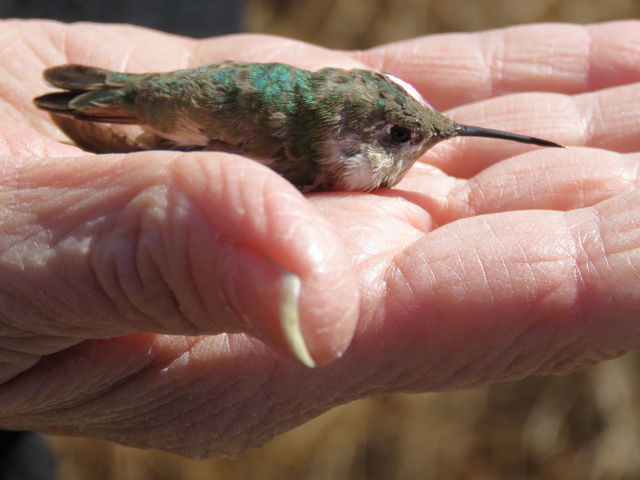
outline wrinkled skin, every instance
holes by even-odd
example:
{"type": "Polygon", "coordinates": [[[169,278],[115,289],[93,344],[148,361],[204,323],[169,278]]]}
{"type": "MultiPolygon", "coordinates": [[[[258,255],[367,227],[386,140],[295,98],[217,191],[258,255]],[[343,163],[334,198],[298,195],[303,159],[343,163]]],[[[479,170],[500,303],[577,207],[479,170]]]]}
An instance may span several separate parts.
{"type": "Polygon", "coordinates": [[[238,454],[343,402],[375,394],[457,389],[538,374],[561,374],[637,347],[640,340],[640,197],[638,173],[640,162],[640,22],[587,26],[535,25],[475,34],[425,37],[361,52],[331,51],[285,39],[244,35],[197,41],[130,27],[3,21],[0,30],[0,151],[2,156],[0,248],[0,428],[23,428],[104,438],[136,446],[164,449],[192,457],[238,454]],[[430,150],[395,189],[366,194],[318,194],[306,198],[268,169],[240,156],[210,152],[149,152],[96,156],[71,145],[46,113],[34,109],[30,99],[49,90],[40,79],[43,68],[69,62],[135,72],[171,70],[229,59],[282,62],[313,69],[324,66],[381,68],[413,84],[434,106],[461,122],[531,134],[572,146],[564,151],[482,139],[447,141],[430,150]],[[310,370],[288,359],[275,313],[276,281],[287,270],[302,278],[301,326],[313,356],[326,366],[310,370]]]}

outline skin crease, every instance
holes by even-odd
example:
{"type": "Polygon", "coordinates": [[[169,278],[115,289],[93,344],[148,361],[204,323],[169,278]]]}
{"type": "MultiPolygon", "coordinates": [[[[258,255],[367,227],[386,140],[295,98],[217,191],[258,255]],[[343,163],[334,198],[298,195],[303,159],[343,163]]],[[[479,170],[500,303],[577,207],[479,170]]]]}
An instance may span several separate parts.
{"type": "Polygon", "coordinates": [[[640,344],[640,206],[639,177],[640,22],[623,22],[590,26],[533,25],[473,34],[423,37],[360,52],[332,51],[277,37],[243,35],[196,41],[133,27],[3,21],[0,43],[3,69],[0,79],[0,153],[2,160],[0,251],[0,428],[25,428],[103,438],[139,447],[158,448],[193,457],[236,455],[339,404],[369,395],[459,389],[537,374],[561,374],[622,353],[640,344]],[[455,139],[430,150],[395,189],[366,194],[329,193],[304,197],[270,170],[242,157],[218,153],[151,152],[96,156],[69,145],[47,115],[31,106],[31,98],[48,90],[40,78],[43,67],[77,62],[131,72],[172,70],[232,58],[245,61],[279,61],[307,68],[327,66],[381,68],[409,82],[434,105],[459,122],[532,134],[572,146],[564,151],[482,139],[455,139]],[[301,325],[312,352],[327,366],[309,370],[273,350],[284,351],[272,300],[282,268],[302,278],[301,325]],[[348,344],[355,329],[352,343],[342,358],[330,363],[348,344]]]}

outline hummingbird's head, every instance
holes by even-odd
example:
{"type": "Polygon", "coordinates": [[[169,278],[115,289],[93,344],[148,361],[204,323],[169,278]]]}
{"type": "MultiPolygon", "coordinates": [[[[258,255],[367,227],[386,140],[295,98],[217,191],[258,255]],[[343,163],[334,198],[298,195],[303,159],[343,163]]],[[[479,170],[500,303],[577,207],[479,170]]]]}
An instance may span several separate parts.
{"type": "Polygon", "coordinates": [[[341,79],[348,87],[343,90],[342,101],[338,109],[339,122],[331,135],[325,137],[322,162],[328,162],[324,166],[333,171],[334,187],[341,190],[369,191],[382,187],[390,187],[399,182],[406,172],[425,151],[435,144],[453,135],[455,123],[431,108],[413,87],[399,79],[390,75],[362,70],[351,70],[349,80],[341,79]]]}

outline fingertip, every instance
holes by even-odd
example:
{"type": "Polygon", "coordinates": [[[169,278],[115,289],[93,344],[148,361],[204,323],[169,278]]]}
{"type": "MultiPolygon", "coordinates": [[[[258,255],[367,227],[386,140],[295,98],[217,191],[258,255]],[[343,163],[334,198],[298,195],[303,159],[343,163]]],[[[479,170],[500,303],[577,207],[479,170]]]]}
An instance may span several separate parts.
{"type": "Polygon", "coordinates": [[[222,237],[226,254],[220,253],[224,267],[223,280],[223,296],[235,318],[230,328],[250,334],[281,353],[308,366],[326,364],[340,357],[350,343],[358,317],[359,293],[350,260],[343,246],[329,225],[309,202],[291,184],[263,166],[236,156],[215,154],[216,162],[211,162],[211,155],[200,153],[202,160],[196,178],[192,178],[187,165],[183,164],[180,170],[183,179],[181,183],[199,197],[197,203],[203,208],[213,230],[222,237]]]}
{"type": "Polygon", "coordinates": [[[351,279],[347,279],[348,291],[343,290],[343,282],[335,281],[329,276],[325,277],[312,274],[305,279],[255,252],[239,247],[228,264],[223,287],[224,295],[231,309],[239,319],[239,329],[261,340],[270,347],[310,368],[332,362],[342,355],[350,343],[356,325],[358,296],[351,279]]]}

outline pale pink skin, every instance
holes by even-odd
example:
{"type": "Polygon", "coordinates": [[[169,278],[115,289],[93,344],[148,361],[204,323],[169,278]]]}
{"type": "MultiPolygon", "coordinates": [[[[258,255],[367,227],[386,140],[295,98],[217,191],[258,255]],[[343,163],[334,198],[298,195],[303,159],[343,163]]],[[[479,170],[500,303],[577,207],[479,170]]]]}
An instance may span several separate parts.
{"type": "Polygon", "coordinates": [[[0,240],[0,428],[27,428],[110,439],[130,445],[163,449],[193,457],[237,454],[346,401],[375,394],[457,389],[535,374],[564,373],[637,347],[640,341],[640,121],[640,22],[623,22],[591,26],[533,25],[483,33],[425,37],[355,53],[332,51],[281,38],[245,35],[195,41],[131,27],[3,21],[1,26],[0,131],[2,170],[0,240]],[[71,62],[136,72],[169,70],[226,60],[279,61],[314,69],[324,66],[361,67],[388,72],[412,84],[432,104],[460,122],[530,134],[573,146],[565,151],[483,139],[460,139],[442,143],[429,152],[395,189],[366,194],[319,194],[306,198],[269,169],[242,157],[218,153],[149,152],[106,156],[90,155],[69,144],[45,112],[35,110],[30,99],[49,90],[39,77],[44,67],[71,62]],[[278,353],[286,350],[277,322],[274,281],[285,268],[302,278],[301,326],[314,357],[328,366],[310,370],[278,353]],[[248,332],[267,344],[243,334],[206,335],[221,332],[248,332]]]}

